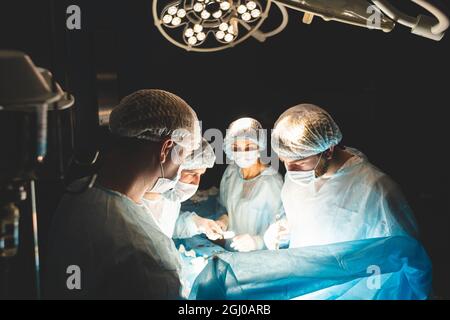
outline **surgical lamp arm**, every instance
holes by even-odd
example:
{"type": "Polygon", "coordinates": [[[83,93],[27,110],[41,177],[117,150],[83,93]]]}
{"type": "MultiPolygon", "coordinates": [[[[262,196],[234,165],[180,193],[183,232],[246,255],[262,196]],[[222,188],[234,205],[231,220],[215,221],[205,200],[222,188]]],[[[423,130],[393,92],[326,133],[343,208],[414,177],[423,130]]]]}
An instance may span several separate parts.
{"type": "Polygon", "coordinates": [[[392,31],[396,23],[403,25],[412,29],[412,33],[424,37],[437,41],[441,40],[445,32],[449,27],[449,18],[439,9],[426,0],[410,0],[414,3],[420,6],[432,14],[434,17],[426,15],[420,15],[416,17],[409,16],[396,8],[387,0],[371,0],[372,2],[365,0],[273,0],[272,2],[279,4],[298,11],[304,12],[313,16],[320,16],[326,21],[331,20],[373,29],[380,29],[386,32],[392,31]],[[379,26],[373,25],[370,18],[369,6],[375,6],[386,16],[381,18],[379,26]]]}
{"type": "Polygon", "coordinates": [[[444,32],[450,27],[449,18],[439,9],[435,6],[424,0],[410,0],[425,9],[435,17],[420,15],[417,17],[412,17],[399,11],[386,0],[371,0],[383,13],[396,22],[412,29],[412,33],[418,35],[438,41],[442,39],[444,32]]]}
{"type": "Polygon", "coordinates": [[[373,23],[372,18],[373,13],[369,8],[374,5],[367,0],[284,0],[271,0],[273,2],[294,10],[303,12],[311,16],[305,20],[308,24],[313,16],[318,16],[327,22],[332,20],[348,24],[373,29],[378,29],[389,33],[395,26],[394,22],[386,17],[382,16],[379,21],[379,25],[373,23]]]}
{"type": "MultiPolygon", "coordinates": [[[[269,32],[263,32],[259,30],[254,31],[252,35],[255,39],[261,42],[264,42],[267,38],[272,37],[280,33],[287,27],[289,19],[289,17],[286,7],[281,4],[275,1],[274,0],[274,4],[279,8],[282,18],[281,24],[276,28],[273,30],[269,32]]],[[[243,25],[247,30],[251,30],[251,26],[244,22],[245,21],[240,21],[241,25],[243,25]]]]}

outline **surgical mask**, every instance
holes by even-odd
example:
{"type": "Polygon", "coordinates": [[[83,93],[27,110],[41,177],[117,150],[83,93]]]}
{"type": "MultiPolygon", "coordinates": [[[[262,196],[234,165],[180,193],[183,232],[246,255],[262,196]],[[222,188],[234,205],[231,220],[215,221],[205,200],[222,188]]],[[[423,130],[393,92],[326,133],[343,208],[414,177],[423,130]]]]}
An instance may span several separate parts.
{"type": "Polygon", "coordinates": [[[186,201],[192,197],[197,191],[199,187],[198,185],[185,183],[180,181],[179,180],[173,189],[173,190],[167,192],[162,195],[168,200],[182,202],[186,201]]]}
{"type": "Polygon", "coordinates": [[[258,149],[253,151],[235,152],[233,152],[233,159],[237,165],[241,168],[248,168],[255,164],[257,161],[259,157],[259,153],[258,149]]]}
{"type": "Polygon", "coordinates": [[[152,188],[147,192],[152,193],[157,193],[162,194],[167,192],[175,187],[181,176],[181,166],[179,169],[176,177],[172,179],[165,178],[164,174],[164,170],[162,165],[160,162],[161,173],[162,177],[158,179],[156,183],[153,188],[152,188]]]}
{"type": "Polygon", "coordinates": [[[323,153],[320,156],[318,161],[314,169],[306,171],[287,171],[289,178],[296,183],[303,186],[306,186],[310,184],[316,179],[316,175],[315,171],[321,160],[323,153]]]}

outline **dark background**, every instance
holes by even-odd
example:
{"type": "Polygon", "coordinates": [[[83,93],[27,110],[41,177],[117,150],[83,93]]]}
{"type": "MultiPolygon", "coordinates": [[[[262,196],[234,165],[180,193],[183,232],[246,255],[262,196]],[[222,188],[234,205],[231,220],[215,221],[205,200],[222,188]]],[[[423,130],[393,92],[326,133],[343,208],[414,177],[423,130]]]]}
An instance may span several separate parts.
{"type": "MultiPolygon", "coordinates": [[[[449,133],[448,108],[450,104],[449,66],[450,34],[439,43],[410,34],[407,28],[398,26],[389,34],[332,22],[327,23],[316,17],[310,26],[302,24],[300,13],[290,11],[290,23],[285,31],[264,43],[250,39],[235,48],[216,53],[188,53],[170,44],[159,33],[153,23],[150,0],[44,1],[2,0],[0,6],[0,49],[18,49],[30,54],[36,65],[51,69],[64,88],[75,94],[77,123],[75,152],[79,158],[88,160],[103,143],[104,130],[98,128],[98,109],[108,109],[121,97],[141,88],[161,88],[175,93],[186,99],[197,112],[205,129],[214,127],[224,130],[231,121],[243,116],[251,116],[261,121],[266,128],[271,128],[279,115],[287,108],[305,102],[317,104],[330,112],[343,131],[345,144],[360,149],[379,167],[399,183],[413,208],[421,229],[421,238],[433,262],[435,295],[439,298],[450,298],[450,197],[448,161],[449,133]],[[66,9],[69,4],[79,4],[82,10],[82,30],[68,32],[65,27],[66,9]]],[[[50,174],[39,183],[40,239],[44,266],[49,221],[61,194],[61,182],[50,174]]],[[[225,166],[216,166],[203,178],[202,187],[217,185],[225,166]]],[[[394,1],[412,14],[420,11],[406,1],[394,1]]],[[[279,17],[276,9],[272,9],[275,25],[279,17]]],[[[17,289],[17,297],[25,296],[17,289]]],[[[22,276],[25,287],[27,278],[22,276]]]]}

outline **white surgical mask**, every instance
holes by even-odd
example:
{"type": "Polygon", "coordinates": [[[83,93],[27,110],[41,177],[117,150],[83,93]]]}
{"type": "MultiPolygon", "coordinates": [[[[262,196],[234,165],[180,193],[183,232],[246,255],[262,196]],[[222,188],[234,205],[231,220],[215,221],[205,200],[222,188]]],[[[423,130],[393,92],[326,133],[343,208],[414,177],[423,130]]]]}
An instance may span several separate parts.
{"type": "Polygon", "coordinates": [[[179,169],[176,177],[172,179],[165,178],[164,175],[164,170],[162,164],[160,164],[162,177],[158,179],[156,183],[148,192],[151,193],[157,193],[162,194],[169,191],[169,190],[173,189],[179,180],[181,176],[181,166],[179,169]]]}
{"type": "Polygon", "coordinates": [[[318,161],[314,169],[307,171],[287,171],[287,173],[290,179],[296,183],[303,186],[306,186],[312,183],[316,178],[315,170],[319,164],[323,154],[323,152],[320,156],[318,161]]]}
{"type": "Polygon", "coordinates": [[[233,159],[237,165],[241,168],[248,168],[255,164],[257,161],[259,157],[259,153],[258,149],[253,151],[235,152],[233,152],[233,159]]]}
{"type": "Polygon", "coordinates": [[[169,200],[173,201],[182,202],[186,201],[192,197],[197,191],[199,187],[198,185],[185,183],[180,181],[179,180],[173,189],[173,190],[167,192],[163,194],[164,197],[169,200]]]}

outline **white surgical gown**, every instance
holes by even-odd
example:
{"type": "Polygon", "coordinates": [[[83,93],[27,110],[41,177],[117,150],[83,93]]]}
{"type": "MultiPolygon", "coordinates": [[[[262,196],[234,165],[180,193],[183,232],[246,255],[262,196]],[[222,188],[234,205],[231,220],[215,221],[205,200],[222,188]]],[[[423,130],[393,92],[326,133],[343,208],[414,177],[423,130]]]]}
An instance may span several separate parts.
{"type": "MultiPolygon", "coordinates": [[[[65,195],[62,200],[55,214],[51,233],[47,273],[49,296],[55,298],[83,299],[102,298],[177,299],[180,295],[180,258],[172,240],[163,234],[148,213],[147,209],[121,194],[101,187],[96,186],[78,195],[65,195]],[[72,275],[79,277],[81,289],[69,290],[68,285],[78,284],[72,275]],[[76,266],[77,274],[67,273],[69,266],[76,266]]],[[[83,180],[74,183],[74,189],[81,186],[87,182],[83,180]]]]}
{"type": "Polygon", "coordinates": [[[148,208],[150,214],[162,232],[170,238],[180,239],[189,238],[199,234],[200,233],[195,223],[193,217],[197,215],[193,212],[184,212],[180,213],[181,203],[178,201],[172,201],[161,196],[159,199],[152,200],[144,199],[144,204],[146,208],[148,208]]]}
{"type": "Polygon", "coordinates": [[[320,178],[307,187],[298,185],[287,176],[281,195],[290,231],[290,244],[291,248],[335,243],[381,237],[409,235],[415,236],[417,232],[415,221],[410,208],[396,184],[385,174],[368,162],[365,156],[356,150],[347,148],[346,150],[354,155],[333,175],[327,179],[320,178]]]}
{"type": "Polygon", "coordinates": [[[281,217],[284,213],[281,201],[280,194],[283,184],[283,180],[280,174],[271,167],[266,168],[259,176],[249,180],[245,180],[242,176],[241,170],[236,164],[232,164],[227,167],[222,178],[220,186],[220,203],[227,211],[229,219],[229,230],[233,231],[238,235],[248,234],[256,237],[258,249],[262,249],[264,245],[263,237],[265,232],[271,224],[275,222],[277,215],[281,217]]]}

